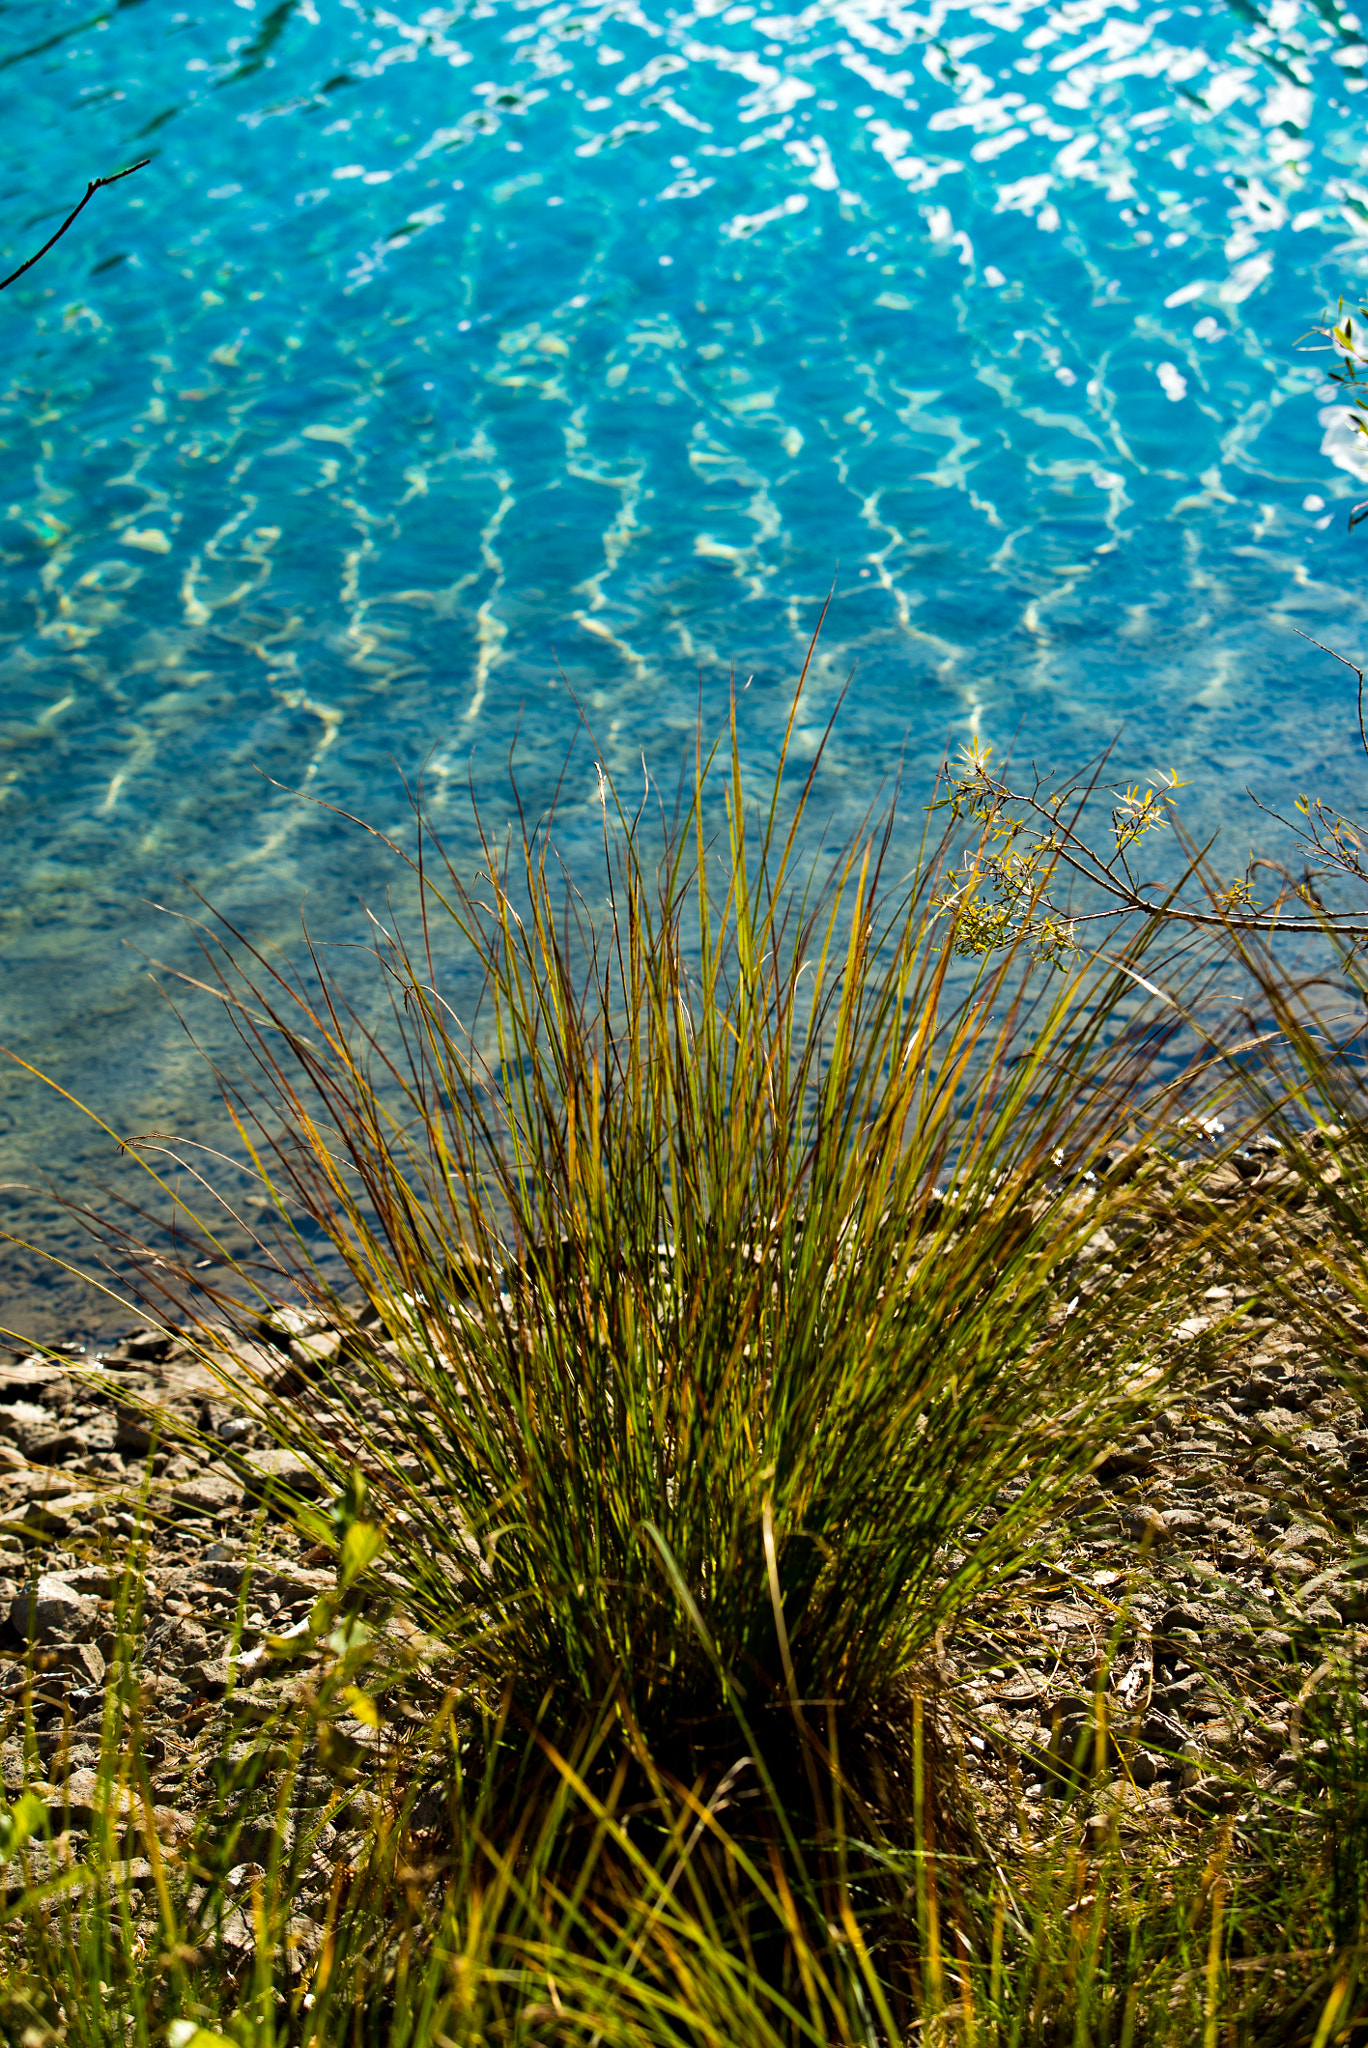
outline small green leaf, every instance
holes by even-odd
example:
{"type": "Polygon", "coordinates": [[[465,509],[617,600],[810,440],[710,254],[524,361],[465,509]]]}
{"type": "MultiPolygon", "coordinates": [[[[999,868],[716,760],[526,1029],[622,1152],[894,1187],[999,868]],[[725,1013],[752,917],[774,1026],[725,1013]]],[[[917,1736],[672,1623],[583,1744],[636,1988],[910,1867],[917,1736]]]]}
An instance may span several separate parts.
{"type": "Polygon", "coordinates": [[[45,1805],[34,1794],[25,1792],[21,1795],[8,1810],[0,1813],[0,1858],[8,1859],[18,1854],[42,1823],[46,1813],[45,1805]]]}
{"type": "Polygon", "coordinates": [[[339,1536],[344,1536],[347,1530],[363,1517],[369,1489],[365,1474],[354,1464],[350,1469],[343,1487],[331,1510],[333,1525],[339,1536]]]}
{"type": "Polygon", "coordinates": [[[372,1638],[373,1630],[357,1617],[342,1619],[325,1639],[327,1647],[340,1656],[361,1648],[372,1638]]]}
{"type": "Polygon", "coordinates": [[[171,2022],[167,2031],[168,2048],[237,2048],[237,2044],[224,2035],[205,2028],[190,2020],[182,2019],[171,2022]]]}
{"type": "Polygon", "coordinates": [[[346,1529],[341,1545],[340,1566],[341,1585],[346,1588],[370,1566],[386,1547],[386,1537],[383,1529],[376,1523],[357,1520],[346,1529]]]}
{"type": "Polygon", "coordinates": [[[381,1725],[381,1715],[375,1700],[359,1688],[350,1685],[342,1692],[342,1698],[353,1717],[367,1726],[377,1730],[381,1725]]]}

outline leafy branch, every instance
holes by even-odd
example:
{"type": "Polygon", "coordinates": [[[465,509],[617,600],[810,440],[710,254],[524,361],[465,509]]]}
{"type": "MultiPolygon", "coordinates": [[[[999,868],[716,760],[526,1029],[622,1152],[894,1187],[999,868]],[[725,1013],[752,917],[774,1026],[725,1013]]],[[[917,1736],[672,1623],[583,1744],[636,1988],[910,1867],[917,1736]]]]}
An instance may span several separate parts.
{"type": "MultiPolygon", "coordinates": [[[[978,830],[943,881],[936,908],[955,917],[954,951],[974,958],[1024,944],[1041,960],[1062,968],[1080,952],[1087,928],[1157,915],[1190,927],[1265,935],[1320,935],[1330,931],[1355,939],[1368,937],[1368,918],[1327,907],[1320,886],[1332,878],[1368,886],[1368,828],[1349,821],[1318,798],[1297,797],[1301,825],[1268,812],[1300,842],[1306,858],[1299,876],[1275,860],[1252,856],[1243,878],[1222,888],[1205,865],[1208,847],[1196,848],[1184,837],[1177,813],[1177,791],[1185,786],[1173,770],[1137,782],[1106,784],[1099,772],[1062,783],[1035,770],[1022,779],[994,765],[992,748],[974,740],[943,765],[941,809],[978,830]],[[1187,855],[1187,868],[1177,882],[1147,878],[1136,861],[1136,849],[1159,832],[1173,832],[1187,855]],[[1089,830],[1087,820],[1099,796],[1109,804],[1108,824],[1101,834],[1089,830]],[[1260,903],[1253,891],[1258,873],[1273,883],[1270,899],[1260,903]],[[1184,887],[1196,881],[1201,900],[1185,899],[1184,887]]],[[[1359,678],[1361,738],[1368,753],[1362,718],[1363,674],[1346,662],[1359,678]]]]}
{"type": "MultiPolygon", "coordinates": [[[[1350,421],[1354,430],[1368,438],[1368,363],[1368,350],[1362,326],[1356,331],[1353,314],[1346,315],[1342,296],[1338,303],[1336,318],[1331,324],[1314,328],[1312,332],[1326,336],[1341,356],[1341,368],[1327,373],[1330,382],[1345,387],[1343,394],[1350,408],[1350,421]]],[[[1368,499],[1353,506],[1349,514],[1349,530],[1368,517],[1368,499]]],[[[1359,322],[1368,321],[1368,306],[1357,308],[1359,322]]]]}
{"type": "Polygon", "coordinates": [[[46,255],[71,226],[92,197],[99,190],[121,180],[152,161],[150,156],[139,160],[120,171],[89,182],[84,196],[46,243],[9,276],[0,282],[0,291],[13,284],[46,255]]]}
{"type": "MultiPolygon", "coordinates": [[[[1199,848],[1184,834],[1177,812],[1178,775],[1170,770],[1137,782],[1108,784],[1103,777],[1111,749],[1090,773],[1061,783],[1035,769],[1021,781],[975,739],[942,765],[942,797],[930,808],[948,809],[953,819],[974,829],[956,867],[946,872],[935,907],[955,920],[953,950],[972,958],[1025,944],[1041,960],[1062,968],[1080,953],[1087,928],[1158,916],[1194,928],[1263,936],[1332,934],[1352,940],[1368,939],[1368,917],[1327,905],[1322,892],[1327,882],[1368,889],[1368,825],[1345,816],[1319,796],[1298,795],[1291,819],[1252,799],[1301,849],[1300,873],[1278,860],[1251,854],[1242,879],[1222,886],[1206,863],[1211,843],[1199,848]],[[1163,831],[1174,834],[1187,860],[1177,880],[1149,879],[1137,870],[1135,850],[1163,831]],[[1098,834],[1087,823],[1099,795],[1109,800],[1109,824],[1098,834]],[[1256,877],[1272,889],[1267,902],[1255,897],[1256,877]]],[[[1334,321],[1314,328],[1340,355],[1341,367],[1327,374],[1344,392],[1355,431],[1368,437],[1368,304],[1346,314],[1342,297],[1334,321]]],[[[1357,735],[1368,758],[1364,669],[1305,633],[1301,635],[1357,677],[1357,735]]],[[[1349,528],[1368,518],[1367,499],[1350,512],[1349,528]]]]}

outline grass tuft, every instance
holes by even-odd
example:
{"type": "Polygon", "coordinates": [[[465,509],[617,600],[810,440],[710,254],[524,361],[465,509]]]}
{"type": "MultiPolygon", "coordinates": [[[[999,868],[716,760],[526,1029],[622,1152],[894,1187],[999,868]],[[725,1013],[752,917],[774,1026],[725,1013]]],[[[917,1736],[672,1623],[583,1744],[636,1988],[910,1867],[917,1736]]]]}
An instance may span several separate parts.
{"type": "MultiPolygon", "coordinates": [[[[315,947],[296,975],[223,922],[205,925],[205,960],[250,1058],[219,1079],[258,1188],[285,1222],[241,1254],[238,1212],[178,1196],[173,1236],[131,1222],[121,1249],[143,1261],[143,1295],[291,1451],[309,1485],[271,1497],[338,1566],[305,1631],[313,1676],[271,1723],[243,1687],[194,1839],[157,1863],[154,1895],[119,1910],[113,1839],[94,1837],[75,1904],[23,1893],[25,2023],[60,1981],[119,1986],[61,2038],[160,2039],[171,2022],[271,2042],[960,2043],[1255,2042],[1268,1935],[1266,1853],[1223,1822],[1195,1865],[1130,1863],[1126,1747],[1109,1733],[1105,1660],[1071,1755],[1007,1759],[1008,1803],[982,1801],[945,1660],[1050,1561],[1055,1520],[1164,1396],[1166,1347],[1220,1231],[1209,1206],[1171,1201],[1176,1156],[1233,1085],[1218,1060],[1184,1058],[1174,1027],[1200,1008],[1200,959],[1162,956],[1159,926],[1066,973],[1011,952],[966,970],[939,886],[949,849],[922,842],[908,871],[895,809],[813,862],[822,759],[750,798],[734,720],[673,809],[628,806],[600,769],[602,859],[593,877],[566,869],[556,808],[497,843],[478,818],[480,872],[467,875],[414,802],[413,919],[375,927],[381,1007],[349,992],[315,947]],[[319,1891],[319,1830],[361,1814],[356,1850],[319,1891]],[[1044,1773],[1039,1804],[1022,1797],[1020,1762],[1044,1773]]],[[[1319,1846],[1296,1928],[1323,1945],[1283,2039],[1351,2039],[1363,1859],[1319,1846]]],[[[147,1804],[131,1694],[105,1730],[110,1771],[147,1804]]],[[[1326,1781],[1326,1810],[1359,1813],[1363,1764],[1354,1737],[1326,1781]]],[[[1310,1841],[1300,1807],[1277,1840],[1310,1841]]]]}

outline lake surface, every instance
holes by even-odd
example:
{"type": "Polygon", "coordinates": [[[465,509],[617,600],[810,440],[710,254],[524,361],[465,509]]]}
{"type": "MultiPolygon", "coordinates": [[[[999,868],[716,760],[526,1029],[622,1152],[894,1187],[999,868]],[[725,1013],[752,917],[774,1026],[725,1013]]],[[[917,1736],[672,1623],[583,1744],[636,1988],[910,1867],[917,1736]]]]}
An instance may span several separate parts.
{"type": "MultiPolygon", "coordinates": [[[[189,958],[187,881],[269,939],[359,940],[391,874],[378,847],[312,798],[388,827],[404,816],[400,774],[422,770],[433,811],[459,838],[469,776],[501,822],[510,745],[531,807],[544,803],[582,707],[615,774],[672,788],[700,712],[711,729],[737,676],[750,764],[762,772],[823,598],[834,597],[796,744],[809,751],[842,683],[854,677],[821,791],[849,823],[898,764],[918,794],[948,745],[973,735],[1069,767],[1122,730],[1121,768],[1178,767],[1193,828],[1223,826],[1232,867],[1257,833],[1244,788],[1285,804],[1305,786],[1352,805],[1360,785],[1348,675],[1291,629],[1362,655],[1365,537],[1345,530],[1368,473],[1305,332],[1368,271],[1368,44],[1337,2],[1148,7],[1135,0],[897,8],[869,0],[807,7],[472,4],[404,12],[342,0],[215,0],[197,8],[55,0],[0,15],[0,233],[7,272],[46,238],[92,178],[150,152],[149,167],[95,198],[56,250],[0,299],[0,828],[0,1039],[96,1108],[115,1131],[215,1132],[202,1064],[145,963],[189,958]]],[[[67,1190],[122,1171],[113,1142],[16,1069],[0,1077],[0,1168],[12,1230],[66,1245],[65,1224],[16,1186],[45,1171],[67,1190]]],[[[11,1253],[3,1323],[51,1330],[79,1315],[67,1280],[11,1253]]],[[[571,771],[566,833],[595,817],[593,749],[571,771]]]]}

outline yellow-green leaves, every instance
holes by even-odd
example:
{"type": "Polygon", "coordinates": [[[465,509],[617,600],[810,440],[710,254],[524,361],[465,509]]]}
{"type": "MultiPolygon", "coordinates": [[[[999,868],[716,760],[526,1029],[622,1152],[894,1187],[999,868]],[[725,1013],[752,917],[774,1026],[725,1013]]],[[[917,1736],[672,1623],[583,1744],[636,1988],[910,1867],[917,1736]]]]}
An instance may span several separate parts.
{"type": "Polygon", "coordinates": [[[44,1821],[46,1810],[44,1804],[34,1794],[25,1792],[8,1809],[0,1812],[0,1861],[7,1860],[19,1854],[44,1821]]]}
{"type": "Polygon", "coordinates": [[[239,2048],[239,2044],[235,2043],[228,2037],[201,2026],[192,2020],[180,2019],[170,2023],[167,2032],[168,2048],[239,2048]]]}
{"type": "Polygon", "coordinates": [[[357,1521],[347,1529],[342,1540],[339,1559],[339,1576],[342,1587],[347,1588],[380,1556],[386,1545],[385,1531],[377,1524],[369,1521],[357,1521]]]}
{"type": "Polygon", "coordinates": [[[374,1730],[381,1726],[381,1715],[376,1702],[371,1696],[355,1686],[345,1687],[341,1696],[348,1709],[355,1719],[374,1730]]]}
{"type": "Polygon", "coordinates": [[[1173,791],[1185,786],[1174,770],[1151,779],[1148,788],[1135,784],[1113,792],[1117,800],[1112,808],[1112,831],[1118,851],[1123,851],[1153,829],[1162,829],[1170,823],[1169,811],[1174,801],[1173,791]]]}
{"type": "Polygon", "coordinates": [[[332,1521],[338,1543],[339,1589],[345,1592],[375,1561],[387,1545],[383,1526],[365,1513],[370,1487],[360,1467],[353,1464],[332,1510],[332,1521]]]}

